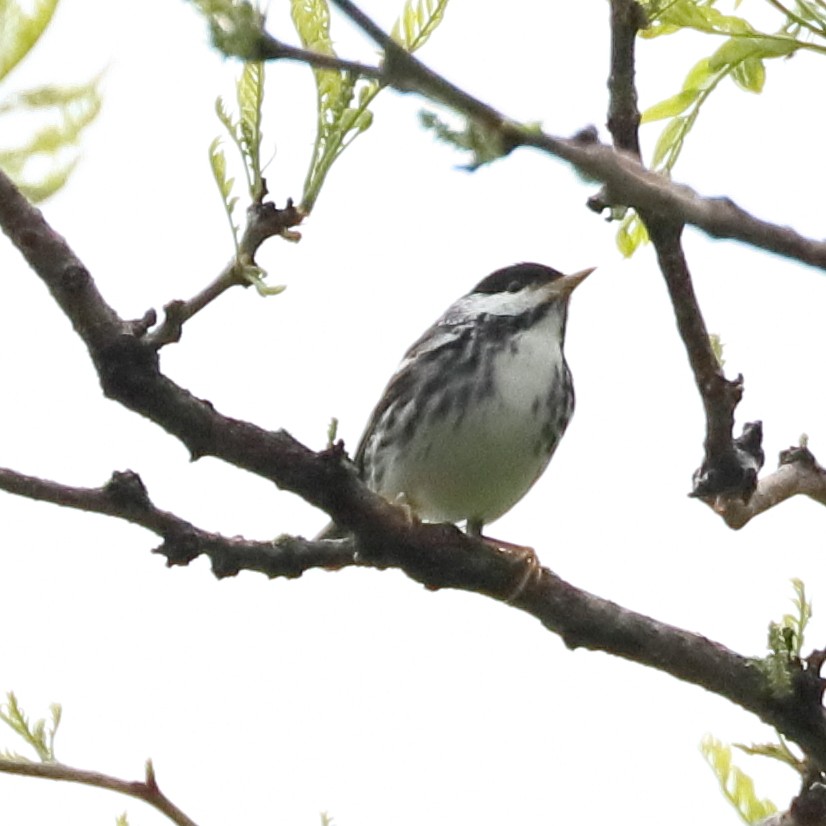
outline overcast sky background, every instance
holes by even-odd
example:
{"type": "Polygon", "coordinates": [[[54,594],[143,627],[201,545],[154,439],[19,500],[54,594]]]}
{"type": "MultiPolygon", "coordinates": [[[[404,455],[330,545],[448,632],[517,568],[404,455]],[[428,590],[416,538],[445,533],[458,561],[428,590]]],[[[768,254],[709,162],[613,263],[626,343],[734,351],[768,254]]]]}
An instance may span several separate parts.
{"type": "MultiPolygon", "coordinates": [[[[696,748],[707,731],[726,741],[763,741],[771,732],[730,703],[661,674],[600,654],[568,650],[532,618],[474,594],[426,591],[396,571],[310,572],[297,581],[269,581],[250,572],[218,583],[204,560],[171,571],[150,551],[159,540],[135,526],[2,495],[3,555],[0,600],[5,618],[0,690],[14,690],[31,716],[44,716],[51,701],[65,706],[57,757],[70,764],[134,778],[152,756],[162,789],[199,824],[315,824],[324,810],[341,826],[384,826],[627,821],[682,824],[738,822],[696,748]]],[[[164,370],[224,413],[288,431],[312,447],[322,448],[330,416],[351,448],[403,350],[455,299],[490,271],[518,260],[539,260],[564,270],[600,267],[572,300],[567,351],[577,387],[577,414],[550,468],[526,499],[496,524],[495,535],[535,547],[543,563],[582,588],[752,655],[764,653],[767,624],[789,608],[791,576],[805,579],[816,608],[808,646],[824,645],[823,511],[807,500],[790,501],[735,534],[686,492],[701,455],[703,413],[650,249],[625,262],[614,246],[614,229],[584,207],[595,188],[547,156],[525,150],[471,175],[456,168],[465,160],[418,128],[419,100],[385,91],[376,102],[374,126],[340,159],[297,246],[268,241],[258,260],[287,291],[264,301],[251,290],[232,291],[185,326],[183,341],[162,351],[164,370]]],[[[221,130],[212,110],[216,94],[231,95],[237,67],[213,53],[197,13],[180,0],[146,0],[142,4],[63,0],[51,31],[11,81],[15,89],[46,82],[80,82],[106,67],[104,110],[84,141],[84,157],[68,187],[43,208],[47,217],[89,267],[106,299],[126,318],[192,295],[213,278],[231,254],[231,241],[207,160],[207,146],[221,130]]],[[[256,538],[317,531],[326,518],[296,498],[209,458],[191,464],[183,447],[156,427],[104,399],[84,349],[36,277],[5,240],[0,243],[0,382],[4,388],[0,464],[71,484],[94,487],[127,467],[141,474],[155,503],[207,529],[256,538]]],[[[722,336],[729,375],[744,374],[746,391],[738,420],[763,419],[768,465],[804,431],[824,459],[824,279],[820,272],[689,231],[684,242],[709,328],[722,336]]],[[[557,136],[605,123],[609,4],[452,1],[444,24],[420,55],[430,66],[515,118],[536,121],[557,136]]],[[[701,116],[674,176],[708,195],[727,194],[758,215],[822,237],[821,113],[813,101],[814,57],[771,63],[762,98],[723,84],[701,116]]],[[[280,64],[269,71],[265,140],[277,150],[266,178],[277,202],[299,197],[313,137],[314,91],[308,68],[280,64]]],[[[16,824],[109,823],[126,808],[132,825],[168,822],[142,804],[98,791],[0,775],[0,818],[16,824]]],[[[639,88],[643,108],[677,91],[690,65],[717,45],[685,36],[640,45],[639,88]]],[[[762,793],[784,806],[797,788],[794,775],[743,756],[762,793]]],[[[336,16],[333,27],[342,55],[374,60],[373,47],[336,16]]],[[[272,32],[294,43],[284,0],[271,0],[272,32]]],[[[401,4],[373,1],[363,6],[389,29],[401,4]]],[[[11,734],[0,733],[0,747],[18,748],[11,734]]],[[[643,132],[649,150],[658,129],[643,132]]]]}

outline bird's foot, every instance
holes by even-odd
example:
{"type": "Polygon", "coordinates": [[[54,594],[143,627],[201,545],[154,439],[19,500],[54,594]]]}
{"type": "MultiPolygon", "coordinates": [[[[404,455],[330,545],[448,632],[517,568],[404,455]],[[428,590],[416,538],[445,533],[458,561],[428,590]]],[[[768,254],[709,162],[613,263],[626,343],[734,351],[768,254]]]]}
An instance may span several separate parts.
{"type": "Polygon", "coordinates": [[[524,567],[517,585],[504,601],[508,604],[513,604],[524,592],[528,585],[534,577],[538,579],[541,575],[542,567],[534,549],[529,546],[520,545],[480,535],[481,540],[492,547],[518,558],[524,567]]]}
{"type": "Polygon", "coordinates": [[[421,524],[422,521],[418,514],[414,505],[406,493],[400,492],[393,498],[392,503],[398,507],[404,512],[406,520],[410,526],[421,524]]]}

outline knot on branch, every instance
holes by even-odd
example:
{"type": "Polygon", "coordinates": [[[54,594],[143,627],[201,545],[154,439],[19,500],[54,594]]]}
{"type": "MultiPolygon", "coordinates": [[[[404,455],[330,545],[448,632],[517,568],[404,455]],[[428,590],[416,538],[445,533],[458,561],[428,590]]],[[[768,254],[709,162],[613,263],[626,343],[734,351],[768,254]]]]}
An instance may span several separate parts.
{"type": "Polygon", "coordinates": [[[282,236],[285,240],[299,241],[302,235],[291,228],[300,225],[307,214],[289,198],[285,207],[279,210],[272,201],[260,202],[253,202],[247,210],[247,221],[245,231],[240,244],[241,251],[252,256],[266,239],[278,235],[282,236]]]}
{"type": "Polygon", "coordinates": [[[693,486],[690,496],[704,498],[722,495],[739,497],[746,504],[756,489],[758,474],[763,465],[765,457],[762,447],[762,421],[746,423],[740,436],[734,439],[729,450],[707,456],[702,465],[693,475],[693,486]]]}
{"type": "Polygon", "coordinates": [[[800,445],[788,448],[780,452],[779,457],[779,465],[785,465],[798,464],[812,470],[820,468],[812,452],[806,446],[800,445]]]}
{"type": "Polygon", "coordinates": [[[764,822],[769,826],[822,826],[826,821],[826,785],[821,782],[815,782],[806,786],[792,802],[788,811],[780,815],[776,815],[764,822]]]}
{"type": "Polygon", "coordinates": [[[141,339],[153,325],[154,326],[157,320],[157,315],[155,309],[149,308],[140,319],[136,319],[124,322],[124,329],[127,334],[141,339]]]}
{"type": "Polygon", "coordinates": [[[164,537],[163,543],[151,552],[165,556],[167,567],[186,566],[202,553],[201,543],[194,531],[181,530],[171,533],[164,537]]]}
{"type": "Polygon", "coordinates": [[[144,400],[145,395],[144,388],[159,376],[159,359],[156,350],[128,333],[115,337],[107,344],[95,350],[92,354],[103,391],[106,396],[131,406],[144,400]]]}
{"type": "Polygon", "coordinates": [[[117,471],[113,473],[110,479],[104,487],[105,495],[111,502],[119,507],[144,511],[151,509],[151,503],[149,499],[147,490],[139,475],[131,470],[121,472],[117,471]]]}

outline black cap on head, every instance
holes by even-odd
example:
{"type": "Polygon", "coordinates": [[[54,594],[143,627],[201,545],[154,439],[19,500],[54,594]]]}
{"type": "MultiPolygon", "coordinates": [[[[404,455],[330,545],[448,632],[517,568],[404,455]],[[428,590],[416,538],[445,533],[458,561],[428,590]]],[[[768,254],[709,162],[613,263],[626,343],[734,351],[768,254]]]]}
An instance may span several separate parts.
{"type": "Polygon", "coordinates": [[[517,292],[529,285],[543,285],[563,276],[560,272],[550,267],[538,263],[524,262],[500,269],[489,275],[477,284],[471,292],[479,294],[492,294],[504,292],[517,292]]]}

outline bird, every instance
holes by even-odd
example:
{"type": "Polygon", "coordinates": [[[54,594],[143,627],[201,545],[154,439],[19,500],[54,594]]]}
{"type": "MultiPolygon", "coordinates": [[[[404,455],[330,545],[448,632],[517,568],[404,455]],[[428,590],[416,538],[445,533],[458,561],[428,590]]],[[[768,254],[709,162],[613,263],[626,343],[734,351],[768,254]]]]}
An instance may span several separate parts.
{"type": "MultiPolygon", "coordinates": [[[[575,400],[572,376],[563,352],[570,294],[595,268],[566,275],[542,263],[522,262],[496,270],[455,302],[408,349],[374,409],[352,459],[359,474],[369,488],[391,502],[403,505],[418,521],[464,523],[468,535],[486,540],[482,531],[521,500],[546,469],[573,415],[575,400]]],[[[332,523],[317,538],[338,538],[346,534],[332,523]]]]}

